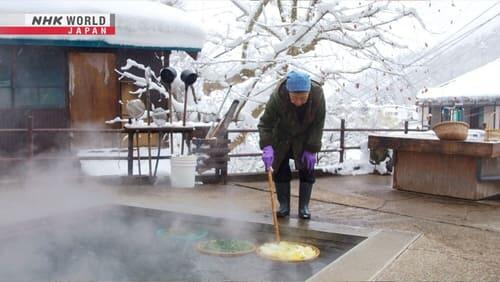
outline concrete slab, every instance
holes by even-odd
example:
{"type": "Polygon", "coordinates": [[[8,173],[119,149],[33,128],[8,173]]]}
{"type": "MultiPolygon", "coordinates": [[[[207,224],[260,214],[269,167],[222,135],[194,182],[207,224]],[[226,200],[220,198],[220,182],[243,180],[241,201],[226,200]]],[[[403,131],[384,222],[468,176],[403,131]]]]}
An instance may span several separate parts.
{"type": "Polygon", "coordinates": [[[371,281],[387,266],[411,245],[420,235],[412,233],[388,231],[379,231],[355,247],[308,280],[306,281],[371,281]]]}
{"type": "MultiPolygon", "coordinates": [[[[312,194],[312,199],[321,202],[331,203],[362,208],[417,218],[443,222],[480,228],[488,230],[500,231],[500,222],[497,217],[500,212],[500,199],[491,199],[487,201],[471,201],[404,191],[392,189],[391,184],[391,176],[367,175],[359,176],[343,176],[318,178],[312,194]]],[[[255,182],[251,183],[236,183],[244,187],[248,187],[265,190],[265,182],[255,182]]],[[[292,195],[297,196],[297,189],[293,188],[298,185],[296,180],[292,185],[292,195]]]]}
{"type": "Polygon", "coordinates": [[[498,262],[487,262],[465,259],[460,256],[454,256],[434,250],[408,250],[405,255],[400,257],[397,261],[377,277],[376,280],[381,281],[406,281],[410,280],[429,281],[498,281],[500,274],[498,267],[498,262]]]}

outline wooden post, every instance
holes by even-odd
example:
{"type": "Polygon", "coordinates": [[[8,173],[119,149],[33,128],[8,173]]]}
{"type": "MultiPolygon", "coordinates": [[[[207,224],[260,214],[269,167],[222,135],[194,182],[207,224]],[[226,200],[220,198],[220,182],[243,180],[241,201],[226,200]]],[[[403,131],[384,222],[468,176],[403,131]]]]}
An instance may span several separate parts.
{"type": "Polygon", "coordinates": [[[424,129],[424,103],[422,103],[421,112],[421,127],[423,131],[424,129]]]}
{"type": "MultiPolygon", "coordinates": [[[[139,176],[142,176],[141,167],[141,159],[140,154],[139,137],[139,133],[137,133],[138,135],[136,139],[134,140],[136,140],[137,156],[138,160],[137,164],[138,166],[138,170],[139,176]]],[[[133,163],[133,160],[132,161],[133,163]]]]}
{"type": "Polygon", "coordinates": [[[344,155],[345,139],[345,119],[341,119],[340,137],[340,141],[339,160],[340,163],[343,163],[344,159],[344,155]]]}
{"type": "MultiPolygon", "coordinates": [[[[170,117],[170,123],[172,126],[173,122],[173,117],[172,98],[171,85],[169,82],[168,86],[169,100],[168,104],[170,117]]],[[[174,147],[173,136],[173,132],[174,131],[170,132],[170,147],[171,155],[175,154],[174,153],[173,149],[174,147]]]]}
{"type": "Polygon", "coordinates": [[[129,131],[128,136],[128,154],[127,158],[128,170],[128,176],[131,176],[133,173],[133,148],[134,142],[133,144],[134,138],[134,133],[133,131],[129,131]]]}
{"type": "MultiPolygon", "coordinates": [[[[227,160],[225,161],[225,165],[221,172],[221,175],[223,180],[223,184],[226,185],[227,183],[228,166],[229,158],[229,149],[225,156],[226,158],[227,156],[227,160]]],[[[228,133],[228,131],[226,131],[224,136],[224,140],[229,140],[228,133]]],[[[229,142],[224,142],[224,148],[229,148],[229,142]]]]}
{"type": "Polygon", "coordinates": [[[32,158],[34,154],[33,133],[33,117],[30,113],[27,118],[27,126],[28,132],[27,130],[28,154],[28,158],[30,159],[32,158]]]}
{"type": "Polygon", "coordinates": [[[429,102],[429,108],[427,116],[428,128],[429,129],[431,129],[432,119],[432,106],[429,102]]]}
{"type": "MultiPolygon", "coordinates": [[[[150,112],[152,108],[151,104],[150,89],[150,82],[151,76],[150,69],[149,67],[145,70],[146,88],[146,95],[147,101],[146,105],[147,117],[147,122],[148,128],[151,124],[150,112]]],[[[149,176],[151,179],[152,175],[152,166],[151,145],[151,132],[152,131],[148,130],[147,135],[148,154],[149,172],[149,176]]]]}
{"type": "MultiPolygon", "coordinates": [[[[184,126],[186,125],[186,121],[188,97],[188,90],[189,88],[187,84],[185,84],[185,91],[184,102],[183,117],[182,126],[184,126]]],[[[181,156],[182,155],[184,154],[184,150],[185,134],[182,134],[181,152],[181,156]]]]}
{"type": "Polygon", "coordinates": [[[406,120],[405,119],[404,126],[404,133],[407,134],[408,134],[408,130],[409,122],[406,120]]]}
{"type": "Polygon", "coordinates": [[[497,104],[496,100],[495,100],[493,108],[493,124],[492,128],[495,129],[496,127],[496,112],[497,104]]]}

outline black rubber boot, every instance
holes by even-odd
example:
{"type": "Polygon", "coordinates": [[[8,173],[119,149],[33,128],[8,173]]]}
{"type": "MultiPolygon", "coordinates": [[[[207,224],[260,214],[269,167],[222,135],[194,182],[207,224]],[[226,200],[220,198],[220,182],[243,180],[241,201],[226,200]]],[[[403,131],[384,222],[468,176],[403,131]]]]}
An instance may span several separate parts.
{"type": "Polygon", "coordinates": [[[276,213],[278,218],[279,217],[284,217],[289,216],[290,210],[290,182],[277,182],[275,184],[277,196],[279,203],[279,209],[276,213]]]}
{"type": "Polygon", "coordinates": [[[308,207],[311,195],[312,189],[313,184],[311,183],[304,182],[300,182],[299,191],[299,217],[303,219],[310,219],[311,215],[308,207]]]}

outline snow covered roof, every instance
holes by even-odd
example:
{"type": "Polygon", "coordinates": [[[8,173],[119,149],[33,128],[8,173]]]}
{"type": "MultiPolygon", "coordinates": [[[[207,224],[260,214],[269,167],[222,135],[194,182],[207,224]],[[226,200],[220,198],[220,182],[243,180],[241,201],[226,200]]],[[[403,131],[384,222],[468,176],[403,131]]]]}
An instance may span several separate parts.
{"type": "Polygon", "coordinates": [[[183,11],[158,2],[151,1],[97,0],[78,1],[58,0],[16,0],[12,1],[2,1],[0,14],[63,14],[67,13],[96,14],[115,14],[115,21],[116,35],[87,35],[83,36],[65,35],[0,35],[0,45],[47,45],[104,48],[131,48],[161,50],[182,50],[190,52],[197,52],[201,50],[205,39],[205,33],[200,22],[194,17],[183,11]]]}
{"type": "Polygon", "coordinates": [[[417,98],[421,103],[434,102],[451,102],[449,101],[466,102],[493,101],[496,99],[500,98],[500,58],[480,67],[455,78],[437,87],[429,88],[425,88],[418,93],[417,98]]]}

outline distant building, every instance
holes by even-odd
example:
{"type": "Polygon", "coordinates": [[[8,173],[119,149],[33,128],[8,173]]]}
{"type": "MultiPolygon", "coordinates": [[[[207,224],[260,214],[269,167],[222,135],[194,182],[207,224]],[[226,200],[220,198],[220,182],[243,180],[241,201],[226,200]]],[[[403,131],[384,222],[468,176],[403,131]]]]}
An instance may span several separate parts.
{"type": "Polygon", "coordinates": [[[382,105],[382,110],[385,116],[396,118],[397,120],[408,121],[414,121],[418,120],[417,111],[417,110],[416,106],[412,106],[392,105],[382,105]]]}
{"type": "MultiPolygon", "coordinates": [[[[205,35],[201,26],[183,11],[152,1],[72,1],[62,4],[57,1],[37,0],[39,1],[13,1],[2,3],[2,13],[13,14],[44,13],[64,14],[69,13],[101,13],[114,14],[116,35],[110,35],[5,35],[0,35],[0,124],[0,128],[27,128],[26,117],[32,115],[35,128],[58,128],[95,126],[104,127],[104,122],[120,115],[122,110],[119,100],[127,100],[129,93],[135,87],[129,82],[119,80],[115,70],[123,66],[128,58],[149,66],[156,71],[160,70],[162,63],[158,58],[164,56],[163,66],[168,66],[170,52],[174,50],[185,51],[195,58],[202,47],[205,35]]],[[[27,147],[25,133],[0,133],[0,155],[11,155],[27,147]]],[[[52,148],[59,148],[68,145],[68,141],[53,134],[36,134],[35,139],[35,150],[39,152],[52,148]]],[[[160,97],[152,97],[154,103],[164,103],[160,97]]]]}
{"type": "Polygon", "coordinates": [[[422,123],[427,124],[426,119],[429,114],[432,114],[431,122],[431,126],[444,120],[449,120],[451,110],[463,108],[463,112],[459,115],[462,121],[469,123],[470,128],[483,129],[485,124],[487,128],[500,128],[500,75],[500,59],[497,59],[478,68],[457,77],[436,87],[422,89],[417,96],[417,103],[422,109],[422,123]]]}

